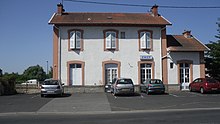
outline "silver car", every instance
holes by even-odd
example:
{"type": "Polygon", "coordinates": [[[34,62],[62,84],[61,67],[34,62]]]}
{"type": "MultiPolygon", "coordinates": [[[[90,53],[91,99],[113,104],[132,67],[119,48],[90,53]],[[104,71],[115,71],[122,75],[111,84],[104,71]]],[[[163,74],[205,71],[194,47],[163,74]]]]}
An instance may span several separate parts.
{"type": "Polygon", "coordinates": [[[112,89],[113,95],[124,94],[133,94],[134,92],[134,85],[132,79],[128,78],[118,78],[114,83],[113,81],[112,89]]]}
{"type": "Polygon", "coordinates": [[[60,80],[48,79],[46,79],[41,86],[41,97],[44,97],[46,95],[58,95],[62,96],[64,92],[64,90],[63,85],[65,84],[62,84],[60,80]]]}

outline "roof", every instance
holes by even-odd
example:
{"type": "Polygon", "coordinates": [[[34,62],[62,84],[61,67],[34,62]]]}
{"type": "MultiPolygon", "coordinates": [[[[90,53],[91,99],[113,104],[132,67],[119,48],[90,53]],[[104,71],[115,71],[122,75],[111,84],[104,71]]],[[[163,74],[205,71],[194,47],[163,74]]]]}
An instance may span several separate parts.
{"type": "Polygon", "coordinates": [[[59,15],[56,13],[52,16],[49,22],[49,24],[66,25],[143,25],[159,25],[157,26],[171,25],[171,23],[163,17],[161,16],[155,16],[155,17],[150,14],[146,13],[70,13],[64,12],[66,13],[62,13],[62,15],[59,15]]]}
{"type": "Polygon", "coordinates": [[[191,36],[191,38],[187,38],[182,35],[167,35],[167,47],[169,50],[170,51],[205,51],[209,50],[209,48],[205,46],[205,45],[195,38],[196,37],[191,36]]]}

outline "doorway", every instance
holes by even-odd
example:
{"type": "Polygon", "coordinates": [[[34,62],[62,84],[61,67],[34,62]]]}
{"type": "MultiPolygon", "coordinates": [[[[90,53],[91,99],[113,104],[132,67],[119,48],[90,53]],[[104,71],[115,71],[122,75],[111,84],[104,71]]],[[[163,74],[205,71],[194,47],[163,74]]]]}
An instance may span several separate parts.
{"type": "Polygon", "coordinates": [[[188,63],[180,63],[179,67],[180,66],[179,70],[180,68],[179,72],[180,70],[180,76],[179,74],[180,78],[181,90],[189,90],[190,76],[190,64],[188,63]]]}
{"type": "Polygon", "coordinates": [[[77,85],[82,85],[82,65],[80,64],[70,64],[69,67],[70,67],[69,70],[69,84],[70,86],[77,85]]]}

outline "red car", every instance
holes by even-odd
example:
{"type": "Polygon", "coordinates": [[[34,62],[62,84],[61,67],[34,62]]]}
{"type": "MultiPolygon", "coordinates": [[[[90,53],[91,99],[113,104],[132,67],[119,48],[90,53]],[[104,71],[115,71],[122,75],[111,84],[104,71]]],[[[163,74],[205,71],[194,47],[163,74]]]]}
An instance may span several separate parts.
{"type": "Polygon", "coordinates": [[[190,83],[189,87],[190,91],[200,91],[201,94],[202,92],[202,94],[206,92],[217,91],[219,91],[220,89],[220,84],[217,80],[210,78],[199,78],[195,79],[192,83],[190,83]]]}

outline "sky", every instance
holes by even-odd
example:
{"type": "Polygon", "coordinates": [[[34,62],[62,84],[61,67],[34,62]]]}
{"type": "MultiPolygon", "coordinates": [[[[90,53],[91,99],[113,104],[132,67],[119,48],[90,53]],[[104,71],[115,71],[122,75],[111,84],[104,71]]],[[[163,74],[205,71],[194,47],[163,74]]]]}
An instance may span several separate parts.
{"type": "MultiPolygon", "coordinates": [[[[61,0],[1,0],[0,15],[0,69],[2,69],[4,73],[6,72],[10,73],[15,72],[22,74],[24,70],[31,66],[39,65],[43,67],[46,73],[47,64],[47,60],[49,66],[52,66],[52,46],[53,37],[52,25],[49,25],[48,22],[51,17],[57,10],[57,4],[63,1],[61,0]]],[[[217,40],[214,36],[218,34],[217,29],[218,28],[216,23],[220,15],[220,8],[216,9],[182,9],[160,8],[160,6],[187,6],[185,7],[194,6],[206,6],[204,7],[213,6],[220,6],[220,0],[110,0],[106,1],[100,0],[84,0],[87,1],[106,2],[119,3],[131,4],[146,5],[159,5],[159,13],[173,24],[167,27],[167,34],[182,34],[184,30],[191,30],[192,35],[198,39],[205,44],[209,43],[209,41],[215,41],[217,40]]],[[[121,6],[105,5],[82,3],[76,2],[72,2],[64,0],[64,8],[66,12],[111,12],[134,13],[146,13],[150,11],[150,7],[133,7],[121,6]]]]}

